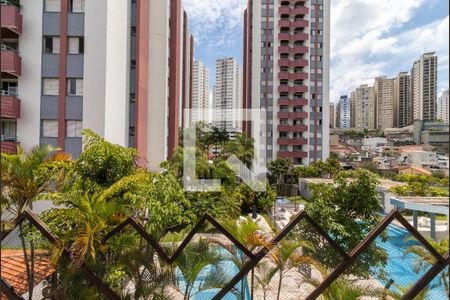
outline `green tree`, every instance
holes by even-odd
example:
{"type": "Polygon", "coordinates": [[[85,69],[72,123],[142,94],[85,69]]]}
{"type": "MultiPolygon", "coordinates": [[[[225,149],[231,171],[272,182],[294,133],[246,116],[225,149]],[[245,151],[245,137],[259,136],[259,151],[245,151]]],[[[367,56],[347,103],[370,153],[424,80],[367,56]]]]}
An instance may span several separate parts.
{"type": "Polygon", "coordinates": [[[292,161],[288,159],[284,158],[279,158],[269,163],[268,168],[268,169],[272,175],[277,176],[277,184],[280,185],[284,183],[284,176],[288,174],[288,172],[292,169],[293,165],[292,161]]]}
{"type": "Polygon", "coordinates": [[[176,264],[184,280],[184,300],[189,299],[194,296],[193,290],[194,284],[202,270],[207,266],[212,265],[217,267],[222,259],[221,255],[216,250],[212,248],[210,243],[204,239],[200,239],[198,242],[190,243],[183,251],[176,261],[176,264]]]}
{"type": "MultiPolygon", "coordinates": [[[[58,149],[48,145],[46,146],[36,146],[28,152],[25,152],[22,147],[18,147],[18,154],[10,155],[3,153],[1,155],[1,175],[0,179],[1,185],[1,209],[10,213],[10,218],[15,219],[23,213],[27,208],[32,209],[33,202],[36,201],[39,195],[47,190],[52,179],[55,179],[52,173],[40,172],[47,166],[52,166],[57,169],[57,163],[62,163],[70,161],[70,156],[64,153],[54,154],[58,149]]],[[[19,233],[22,246],[28,284],[29,299],[32,299],[34,287],[34,275],[35,269],[34,265],[35,249],[33,238],[28,239],[30,251],[28,255],[27,242],[25,238],[25,233],[32,230],[31,224],[27,230],[24,229],[23,223],[19,223],[19,233]]],[[[11,227],[15,225],[13,221],[1,222],[11,227]]]]}
{"type": "Polygon", "coordinates": [[[136,150],[132,148],[127,148],[111,144],[91,131],[87,129],[83,131],[83,144],[84,150],[77,161],[75,168],[76,172],[82,177],[87,179],[101,186],[109,186],[120,179],[133,173],[136,168],[135,162],[136,160],[136,150]]]}
{"type": "Polygon", "coordinates": [[[235,139],[227,142],[224,147],[224,151],[227,156],[234,155],[248,167],[251,167],[255,154],[254,139],[248,135],[243,133],[237,133],[235,139]]]}
{"type": "Polygon", "coordinates": [[[277,266],[278,276],[278,281],[277,300],[280,300],[283,279],[290,270],[297,268],[304,264],[313,265],[319,266],[319,263],[314,260],[311,256],[301,254],[304,247],[309,249],[314,252],[314,247],[307,242],[303,241],[291,241],[287,240],[279,243],[271,252],[273,258],[277,266]]]}
{"type": "MultiPolygon", "coordinates": [[[[428,269],[430,265],[432,265],[437,262],[435,257],[426,249],[421,245],[410,245],[404,254],[413,254],[417,257],[414,262],[414,266],[415,272],[419,273],[420,271],[424,271],[428,269]]],[[[427,240],[442,256],[448,251],[449,247],[449,240],[445,239],[438,243],[428,237],[427,240]]],[[[443,285],[447,294],[450,298],[449,283],[450,273],[448,267],[440,273],[439,283],[443,285]]]]}
{"type": "MultiPolygon", "coordinates": [[[[320,184],[312,186],[312,201],[306,205],[306,212],[323,227],[345,251],[350,252],[367,234],[380,220],[379,212],[381,208],[379,196],[376,190],[378,180],[376,176],[368,171],[361,169],[354,171],[342,171],[334,179],[334,185],[320,184]]],[[[340,258],[332,247],[310,227],[300,229],[300,234],[318,248],[312,255],[316,260],[321,261],[327,268],[332,268],[340,262],[340,258]]],[[[359,257],[358,262],[348,271],[354,275],[367,278],[371,273],[370,267],[378,265],[385,265],[387,258],[386,252],[375,245],[373,245],[359,257]]]]}

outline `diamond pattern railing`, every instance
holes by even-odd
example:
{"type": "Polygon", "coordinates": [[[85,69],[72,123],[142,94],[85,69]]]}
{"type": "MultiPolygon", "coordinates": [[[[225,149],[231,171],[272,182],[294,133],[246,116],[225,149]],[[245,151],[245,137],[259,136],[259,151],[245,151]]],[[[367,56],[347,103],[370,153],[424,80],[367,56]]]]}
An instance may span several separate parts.
{"type": "MultiPolygon", "coordinates": [[[[448,252],[444,255],[439,254],[430,244],[398,211],[394,210],[388,215],[349,253],[343,250],[326,232],[323,228],[304,211],[300,213],[272,239],[270,245],[276,245],[286,237],[300,221],[304,220],[312,226],[342,257],[342,261],[312,292],[306,299],[316,299],[341,275],[353,265],[358,258],[383,232],[395,219],[399,222],[436,258],[436,263],[403,295],[402,299],[413,299],[443,270],[448,266],[450,261],[448,252]]],[[[214,219],[208,215],[204,215],[183,240],[173,254],[169,255],[157,241],[145,231],[144,227],[134,218],[128,218],[104,237],[103,244],[107,243],[109,239],[119,234],[128,227],[133,228],[155,251],[167,264],[173,264],[207,221],[217,230],[226,237],[241,251],[249,258],[247,262],[240,270],[212,299],[217,300],[226,296],[271,250],[267,247],[260,248],[255,254],[248,249],[214,219]]],[[[27,219],[51,244],[56,244],[60,241],[40,218],[27,209],[16,221],[17,226],[27,219]]],[[[95,286],[103,295],[106,299],[119,300],[119,296],[99,278],[95,274],[89,267],[83,264],[79,269],[91,285],[95,286]]],[[[11,299],[17,300],[23,298],[17,294],[8,282],[1,278],[1,293],[11,299]]],[[[70,249],[65,248],[62,253],[67,259],[71,259],[70,249]]],[[[0,236],[2,242],[11,231],[2,231],[0,236]]]]}

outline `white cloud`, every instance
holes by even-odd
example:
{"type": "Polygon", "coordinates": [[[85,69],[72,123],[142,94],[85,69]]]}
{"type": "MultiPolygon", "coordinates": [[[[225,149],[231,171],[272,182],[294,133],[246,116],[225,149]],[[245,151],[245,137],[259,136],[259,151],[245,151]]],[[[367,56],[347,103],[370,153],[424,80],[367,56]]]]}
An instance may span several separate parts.
{"type": "MultiPolygon", "coordinates": [[[[332,10],[331,77],[331,101],[337,101],[340,95],[349,93],[361,84],[373,84],[374,77],[381,75],[394,76],[401,71],[409,71],[413,62],[419,58],[422,53],[435,50],[439,57],[439,71],[448,69],[449,17],[412,29],[406,30],[402,27],[413,18],[416,11],[423,5],[434,5],[436,1],[426,0],[338,0],[332,2],[332,10]]],[[[444,75],[438,85],[448,87],[448,77],[444,75]]]]}
{"type": "Polygon", "coordinates": [[[189,16],[192,31],[193,31],[197,43],[209,47],[219,47],[226,43],[235,43],[236,39],[234,38],[236,34],[236,30],[242,31],[242,22],[244,10],[247,4],[246,1],[240,0],[184,0],[183,4],[189,16]]]}

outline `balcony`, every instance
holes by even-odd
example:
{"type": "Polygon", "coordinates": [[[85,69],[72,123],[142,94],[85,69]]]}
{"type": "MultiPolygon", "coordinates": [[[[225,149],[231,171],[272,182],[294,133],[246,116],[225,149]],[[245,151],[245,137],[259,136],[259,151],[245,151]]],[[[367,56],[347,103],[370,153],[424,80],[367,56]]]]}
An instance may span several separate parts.
{"type": "Polygon", "coordinates": [[[22,32],[22,16],[17,6],[13,5],[6,1],[2,1],[1,8],[1,19],[2,37],[8,36],[3,29],[6,29],[19,36],[22,32]]]}
{"type": "Polygon", "coordinates": [[[308,60],[303,59],[295,60],[284,59],[280,59],[279,62],[278,61],[280,67],[286,66],[287,67],[305,67],[309,65],[308,60]]]}
{"type": "Polygon", "coordinates": [[[284,72],[280,72],[278,75],[279,79],[290,80],[304,80],[308,79],[308,74],[303,72],[294,73],[284,72]]]}
{"type": "Polygon", "coordinates": [[[298,40],[305,41],[309,39],[309,35],[306,33],[293,33],[295,34],[287,33],[280,33],[279,36],[279,40],[300,41],[298,40]]]}
{"type": "Polygon", "coordinates": [[[308,117],[308,113],[306,112],[278,112],[278,117],[284,119],[307,119],[308,117]]]}
{"type": "Polygon", "coordinates": [[[16,77],[21,75],[21,58],[16,50],[10,48],[2,44],[1,49],[1,71],[2,73],[6,73],[16,77]]]}
{"type": "Polygon", "coordinates": [[[278,49],[279,53],[299,54],[305,54],[309,52],[309,48],[308,47],[300,46],[288,47],[290,46],[280,46],[278,49]]]}
{"type": "Polygon", "coordinates": [[[308,144],[308,140],[304,138],[279,138],[277,141],[278,145],[306,145],[308,144]]]}
{"type": "Polygon", "coordinates": [[[307,152],[298,151],[294,152],[284,151],[279,151],[277,155],[279,159],[280,158],[307,158],[308,156],[307,152]]]}
{"type": "Polygon", "coordinates": [[[305,125],[278,125],[278,127],[277,127],[279,132],[304,132],[308,131],[308,127],[305,125]]]}
{"type": "Polygon", "coordinates": [[[282,14],[288,14],[292,16],[301,15],[305,15],[309,13],[309,8],[303,6],[295,8],[292,8],[287,6],[283,6],[279,8],[279,13],[282,14]]]}
{"type": "Polygon", "coordinates": [[[279,26],[282,27],[298,27],[305,28],[309,27],[309,21],[305,20],[290,21],[290,20],[281,19],[279,22],[279,26]]]}
{"type": "Polygon", "coordinates": [[[308,86],[304,85],[294,86],[284,85],[280,85],[278,88],[278,92],[308,92],[308,86]]]}
{"type": "Polygon", "coordinates": [[[308,105],[308,100],[306,99],[295,99],[281,98],[278,100],[278,104],[280,105],[295,106],[304,106],[308,105]]]}
{"type": "Polygon", "coordinates": [[[2,139],[0,143],[0,148],[1,153],[13,154],[17,154],[17,149],[18,143],[15,139],[13,140],[3,140],[3,136],[2,139]]]}
{"type": "Polygon", "coordinates": [[[21,103],[17,96],[9,95],[4,94],[2,90],[1,99],[1,117],[4,118],[16,119],[20,118],[20,111],[21,103]]]}

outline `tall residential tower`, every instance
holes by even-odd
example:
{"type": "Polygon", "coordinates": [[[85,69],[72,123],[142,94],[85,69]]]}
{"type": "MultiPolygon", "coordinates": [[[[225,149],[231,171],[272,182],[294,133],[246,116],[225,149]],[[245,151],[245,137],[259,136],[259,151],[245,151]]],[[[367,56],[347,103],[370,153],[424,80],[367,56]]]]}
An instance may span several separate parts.
{"type": "Polygon", "coordinates": [[[214,118],[213,125],[224,129],[231,133],[237,131],[241,131],[242,122],[239,118],[238,111],[242,106],[241,72],[240,67],[235,58],[228,58],[218,59],[216,62],[216,85],[214,86],[213,97],[213,107],[214,111],[213,120],[214,118]]]}
{"type": "Polygon", "coordinates": [[[182,108],[190,107],[190,82],[193,51],[193,37],[188,31],[188,18],[182,7],[181,0],[159,1],[137,0],[20,0],[20,9],[7,1],[1,2],[2,49],[1,53],[2,91],[2,128],[9,128],[1,143],[2,151],[14,152],[15,145],[19,144],[27,150],[38,144],[52,144],[77,157],[82,150],[82,129],[88,128],[113,143],[137,148],[141,165],[146,165],[151,169],[157,169],[160,163],[170,157],[178,143],[182,108]],[[13,113],[8,112],[3,103],[12,102],[13,113]]]}
{"type": "Polygon", "coordinates": [[[244,19],[244,75],[243,102],[244,108],[261,109],[266,111],[265,130],[262,134],[262,144],[260,150],[266,153],[267,161],[271,161],[279,157],[292,159],[295,165],[307,165],[314,161],[327,159],[329,154],[329,86],[330,26],[330,0],[291,1],[281,0],[249,0],[244,19]]]}
{"type": "Polygon", "coordinates": [[[411,84],[413,107],[413,117],[414,121],[419,120],[428,121],[432,121],[436,120],[437,108],[437,84],[438,76],[437,72],[438,66],[438,57],[433,53],[425,53],[419,60],[414,63],[411,72],[411,84]]]}
{"type": "Polygon", "coordinates": [[[201,61],[195,60],[193,65],[192,86],[192,109],[194,109],[192,117],[192,120],[194,123],[200,121],[210,122],[209,111],[210,106],[209,101],[209,70],[201,61]]]}

